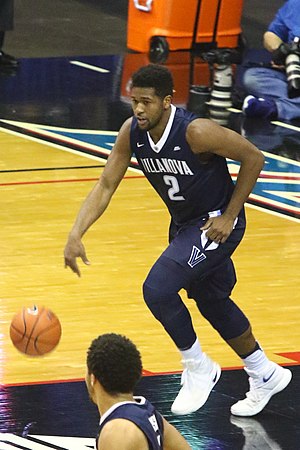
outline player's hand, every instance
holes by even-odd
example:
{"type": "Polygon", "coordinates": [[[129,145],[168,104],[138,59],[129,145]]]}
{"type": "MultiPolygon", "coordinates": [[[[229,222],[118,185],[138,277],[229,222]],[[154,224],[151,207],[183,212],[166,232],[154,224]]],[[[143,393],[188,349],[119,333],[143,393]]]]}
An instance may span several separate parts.
{"type": "Polygon", "coordinates": [[[86,265],[90,265],[90,262],[87,257],[84,246],[79,238],[75,238],[71,236],[69,236],[67,243],[64,250],[64,256],[65,268],[70,267],[72,271],[80,277],[81,275],[80,269],[79,269],[76,258],[79,256],[86,265]]]}
{"type": "Polygon", "coordinates": [[[233,230],[234,224],[234,219],[223,214],[223,215],[211,218],[208,219],[204,226],[199,229],[206,230],[206,237],[212,241],[216,243],[224,243],[233,230]]]}

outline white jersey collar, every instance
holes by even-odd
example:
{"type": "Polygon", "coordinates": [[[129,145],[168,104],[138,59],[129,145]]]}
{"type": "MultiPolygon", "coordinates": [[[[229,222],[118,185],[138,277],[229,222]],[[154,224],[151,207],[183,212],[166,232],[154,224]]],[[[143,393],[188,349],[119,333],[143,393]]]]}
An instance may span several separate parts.
{"type": "Polygon", "coordinates": [[[151,147],[154,152],[159,153],[164,145],[168,137],[173,123],[176,110],[176,108],[172,103],[171,106],[171,111],[169,119],[162,136],[159,141],[155,144],[152,139],[149,132],[147,132],[149,143],[151,147]]]}
{"type": "Polygon", "coordinates": [[[144,397],[140,396],[134,396],[134,400],[136,401],[129,401],[119,402],[113,405],[101,416],[99,424],[100,425],[105,421],[108,416],[120,406],[128,404],[136,404],[136,403],[141,405],[145,404],[146,400],[144,397]]]}

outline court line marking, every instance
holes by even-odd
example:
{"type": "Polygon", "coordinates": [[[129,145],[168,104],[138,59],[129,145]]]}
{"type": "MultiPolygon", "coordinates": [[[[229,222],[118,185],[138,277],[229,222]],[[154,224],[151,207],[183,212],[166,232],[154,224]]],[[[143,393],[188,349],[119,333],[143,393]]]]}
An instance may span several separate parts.
{"type": "MultiPolygon", "coordinates": [[[[75,154],[79,156],[84,156],[88,158],[96,160],[100,160],[106,162],[107,160],[103,158],[86,153],[65,147],[62,145],[52,143],[39,138],[34,137],[18,132],[1,127],[0,126],[0,131],[2,131],[14,135],[46,145],[52,147],[69,152],[75,154]]],[[[278,213],[280,217],[284,217],[289,220],[296,221],[298,224],[300,220],[291,216],[278,213]]],[[[270,154],[271,156],[283,161],[294,161],[287,158],[276,155],[270,154]]],[[[99,147],[95,146],[91,144],[89,144],[82,148],[90,148],[95,149],[99,151],[99,147]]],[[[262,211],[273,214],[275,212],[267,208],[260,207],[262,211]]],[[[141,170],[132,167],[128,167],[128,170],[131,170],[136,173],[141,173],[141,170]]],[[[103,153],[108,154],[111,152],[103,148],[103,153]]],[[[51,133],[44,133],[50,136],[55,135],[51,133]]],[[[109,132],[113,134],[116,134],[116,132],[109,132]]],[[[246,203],[246,205],[251,205],[251,203],[246,203]]],[[[263,153],[269,154],[267,151],[263,153]]],[[[4,121],[5,122],[12,122],[10,121],[4,121]]],[[[78,145],[77,141],[74,140],[76,143],[78,145]]],[[[132,159],[136,161],[133,157],[132,159]]],[[[57,138],[57,136],[54,137],[57,138]]]]}
{"type": "Polygon", "coordinates": [[[282,127],[290,129],[295,131],[300,132],[300,127],[294,126],[296,125],[288,124],[283,122],[277,121],[271,121],[271,123],[282,127]]]}
{"type": "MultiPolygon", "coordinates": [[[[277,121],[271,121],[269,122],[275,125],[290,129],[295,131],[300,132],[300,127],[298,127],[294,125],[286,123],[279,121],[275,120],[277,121]]],[[[235,113],[242,113],[242,110],[236,108],[230,107],[232,108],[227,108],[228,111],[235,113]]]]}
{"type": "MultiPolygon", "coordinates": [[[[23,127],[27,130],[38,133],[42,135],[61,140],[62,141],[73,143],[76,145],[79,145],[77,140],[70,137],[66,137],[61,135],[57,136],[54,131],[70,132],[75,135],[78,134],[86,134],[114,136],[118,136],[118,131],[93,130],[89,129],[77,129],[43,125],[39,124],[9,120],[4,119],[0,119],[0,123],[2,122],[7,123],[13,125],[17,127],[23,127]],[[51,130],[55,133],[53,133],[47,130],[51,130]]],[[[283,156],[274,154],[267,151],[262,150],[263,154],[273,159],[284,162],[291,163],[296,166],[300,166],[300,162],[290,158],[283,156]]],[[[100,147],[92,144],[86,143],[83,148],[89,148],[97,151],[100,147]]],[[[103,153],[110,155],[110,150],[101,147],[103,153]]],[[[228,164],[234,164],[238,165],[235,161],[227,158],[228,164]]],[[[0,130],[6,132],[13,131],[3,127],[0,127],[0,130]]],[[[273,172],[264,171],[262,173],[270,174],[273,172]]],[[[134,157],[133,161],[137,164],[137,160],[134,157]]],[[[19,133],[19,135],[28,136],[25,134],[19,133]]]]}
{"type": "MultiPolygon", "coordinates": [[[[43,125],[29,122],[17,121],[5,119],[0,119],[0,123],[2,122],[17,126],[18,127],[23,127],[31,131],[37,128],[38,129],[44,131],[50,130],[57,131],[62,131],[69,132],[75,134],[95,134],[113,136],[117,136],[118,131],[97,130],[93,129],[82,129],[70,128],[54,126],[43,125]]],[[[5,131],[10,129],[3,128],[4,132],[5,131]]]]}
{"type": "Polygon", "coordinates": [[[71,59],[70,64],[77,65],[77,66],[85,68],[89,70],[96,71],[102,73],[110,73],[110,71],[106,69],[100,67],[85,63],[76,60],[72,60],[71,59]]]}
{"type": "MultiPolygon", "coordinates": [[[[71,378],[69,379],[58,379],[44,380],[30,381],[10,383],[0,383],[0,387],[8,388],[11,387],[34,386],[36,385],[55,384],[80,383],[85,382],[85,378],[71,378]]],[[[149,377],[164,376],[180,374],[182,373],[182,369],[167,371],[160,371],[156,372],[147,370],[143,368],[142,377],[149,377]]],[[[244,371],[244,365],[238,365],[236,366],[222,366],[222,371],[235,371],[239,370],[244,371]]],[[[290,361],[277,363],[282,367],[289,366],[299,366],[300,364],[298,361],[288,360],[290,361]]],[[[289,358],[284,357],[277,353],[272,354],[280,356],[283,358],[287,359],[289,358]]]]}
{"type": "MultiPolygon", "coordinates": [[[[64,183],[85,182],[97,181],[99,179],[99,175],[98,177],[85,178],[71,179],[48,180],[28,181],[12,182],[0,183],[0,186],[13,186],[28,185],[49,184],[64,183]]],[[[141,179],[146,177],[142,174],[139,175],[129,176],[124,175],[123,180],[132,179],[141,179]]]]}
{"type": "MultiPolygon", "coordinates": [[[[1,131],[29,140],[45,145],[74,154],[78,156],[84,157],[98,161],[102,161],[106,163],[107,159],[100,156],[100,151],[98,156],[90,155],[89,153],[85,153],[79,150],[72,149],[65,146],[61,144],[57,144],[50,142],[44,140],[40,138],[29,136],[25,134],[4,128],[0,126],[0,131],[1,131]]],[[[127,169],[140,174],[140,170],[133,167],[129,167],[127,169]]],[[[94,148],[99,151],[99,147],[93,146],[91,143],[90,145],[82,148],[89,148],[93,149],[94,148]]],[[[108,154],[111,152],[103,148],[103,154],[108,154]]]]}
{"type": "MultiPolygon", "coordinates": [[[[73,144],[78,147],[85,149],[90,149],[101,155],[101,153],[109,156],[111,150],[84,141],[82,142],[67,136],[62,135],[58,135],[47,130],[49,127],[41,125],[30,124],[26,123],[0,119],[0,123],[2,122],[6,123],[11,124],[18,127],[22,126],[28,131],[48,137],[59,141],[68,143],[73,144]]],[[[59,128],[64,131],[69,130],[73,134],[93,134],[92,130],[88,130],[88,133],[84,130],[75,130],[71,129],[59,128]]],[[[101,130],[94,133],[96,134],[108,136],[117,136],[119,132],[113,131],[101,131],[101,130]]],[[[22,132],[19,132],[0,127],[0,130],[15,133],[22,136],[27,137],[31,137],[26,134],[22,134],[22,132]]],[[[136,165],[138,164],[136,158],[132,156],[131,163],[136,165]]],[[[51,127],[52,130],[57,131],[57,127],[51,127]]],[[[108,145],[113,146],[113,143],[108,145]]],[[[60,148],[65,149],[63,146],[60,148]]],[[[134,168],[131,169],[135,170],[134,168]]]]}
{"type": "Polygon", "coordinates": [[[105,166],[103,165],[97,164],[99,165],[79,166],[74,166],[54,167],[47,167],[29,168],[5,170],[0,170],[0,173],[11,173],[30,172],[46,171],[61,170],[68,170],[85,169],[98,168],[102,168],[105,166]]]}
{"type": "Polygon", "coordinates": [[[300,223],[300,219],[299,219],[296,217],[290,216],[283,213],[278,212],[267,208],[252,204],[247,202],[246,205],[245,203],[246,208],[250,208],[255,209],[261,212],[268,213],[284,219],[288,219],[299,224],[300,223]]]}

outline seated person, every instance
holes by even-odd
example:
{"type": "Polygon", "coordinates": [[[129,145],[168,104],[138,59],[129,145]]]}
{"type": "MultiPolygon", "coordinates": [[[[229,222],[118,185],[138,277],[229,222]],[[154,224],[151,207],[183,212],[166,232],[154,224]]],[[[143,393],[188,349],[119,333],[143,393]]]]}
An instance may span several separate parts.
{"type": "MultiPolygon", "coordinates": [[[[274,19],[269,26],[263,38],[264,47],[272,54],[272,62],[270,67],[251,67],[245,71],[243,79],[243,84],[246,91],[249,95],[245,98],[243,105],[243,111],[246,116],[251,117],[262,117],[270,119],[278,119],[289,120],[300,117],[300,92],[294,98],[290,98],[288,90],[288,81],[285,68],[285,59],[291,48],[291,45],[296,46],[300,53],[300,41],[298,44],[294,43],[295,38],[300,37],[300,0],[288,0],[284,4],[278,11],[274,19]]],[[[300,84],[300,71],[298,75],[300,84]]]]}

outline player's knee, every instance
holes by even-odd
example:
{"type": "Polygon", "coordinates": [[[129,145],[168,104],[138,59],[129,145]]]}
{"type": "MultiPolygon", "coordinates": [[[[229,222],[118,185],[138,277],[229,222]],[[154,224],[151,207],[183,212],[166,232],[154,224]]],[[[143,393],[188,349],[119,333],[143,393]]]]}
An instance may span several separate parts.
{"type": "Polygon", "coordinates": [[[154,287],[146,280],[143,284],[143,296],[146,303],[151,310],[154,306],[160,302],[160,298],[161,298],[159,290],[155,287],[154,287]]]}
{"type": "Polygon", "coordinates": [[[225,340],[231,339],[244,333],[250,325],[249,321],[247,318],[237,305],[228,297],[226,298],[217,300],[213,302],[199,302],[198,307],[201,313],[219,333],[225,340]]]}
{"type": "Polygon", "coordinates": [[[157,261],[149,273],[143,285],[143,292],[145,301],[149,305],[159,302],[161,303],[170,301],[169,299],[175,294],[177,294],[184,284],[184,280],[182,278],[180,270],[175,266],[173,267],[170,261],[170,266],[166,266],[159,261],[157,261]]]}

